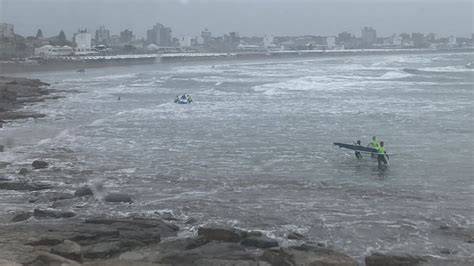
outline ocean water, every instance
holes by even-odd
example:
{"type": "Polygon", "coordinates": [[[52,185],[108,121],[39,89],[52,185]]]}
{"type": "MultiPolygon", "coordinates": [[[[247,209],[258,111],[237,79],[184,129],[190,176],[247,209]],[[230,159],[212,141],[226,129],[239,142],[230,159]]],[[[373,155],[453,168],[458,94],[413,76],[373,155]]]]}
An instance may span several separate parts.
{"type": "MultiPolygon", "coordinates": [[[[439,256],[468,257],[474,253],[474,246],[460,239],[435,233],[441,224],[472,231],[474,227],[473,132],[474,70],[463,67],[474,60],[473,53],[445,53],[441,54],[358,56],[333,58],[176,64],[87,69],[84,75],[71,71],[24,74],[51,83],[51,88],[67,91],[58,93],[66,98],[32,105],[25,108],[47,114],[45,119],[19,121],[8,124],[1,132],[3,140],[9,139],[12,147],[0,155],[0,160],[14,163],[7,171],[14,178],[15,165],[28,164],[37,157],[51,162],[54,171],[36,173],[35,180],[48,180],[64,191],[72,191],[80,185],[88,184],[94,187],[98,196],[111,192],[131,193],[135,201],[132,205],[108,204],[98,201],[76,211],[88,214],[113,214],[171,212],[180,219],[195,217],[199,223],[221,222],[244,228],[264,230],[268,235],[279,238],[282,244],[293,244],[284,237],[288,231],[298,231],[313,241],[319,241],[358,258],[375,251],[439,256]],[[353,143],[359,138],[365,145],[373,134],[384,141],[388,152],[394,153],[386,170],[379,170],[376,162],[366,156],[358,161],[352,152],[333,147],[332,142],[353,143]],[[189,93],[195,101],[189,105],[173,104],[175,95],[189,93]],[[444,247],[454,251],[453,255],[439,254],[444,247]]],[[[24,204],[24,193],[2,191],[2,212],[31,208],[31,204],[24,204]]],[[[188,225],[189,232],[196,228],[188,225]]]]}

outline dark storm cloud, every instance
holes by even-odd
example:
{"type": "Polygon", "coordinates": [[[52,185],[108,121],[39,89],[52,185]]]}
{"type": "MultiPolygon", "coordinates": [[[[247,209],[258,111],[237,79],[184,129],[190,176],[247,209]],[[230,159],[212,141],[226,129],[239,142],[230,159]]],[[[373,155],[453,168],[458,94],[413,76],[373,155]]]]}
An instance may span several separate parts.
{"type": "Polygon", "coordinates": [[[79,28],[87,28],[92,31],[102,24],[110,29],[113,35],[126,28],[131,29],[139,37],[145,36],[147,30],[157,22],[172,27],[174,36],[182,34],[198,35],[202,29],[209,28],[215,35],[231,31],[237,31],[244,35],[262,35],[266,33],[278,35],[300,35],[304,34],[323,35],[334,35],[342,31],[348,31],[360,36],[360,29],[365,26],[373,26],[381,36],[404,32],[434,32],[442,36],[470,36],[473,26],[473,1],[469,0],[454,1],[444,0],[421,0],[415,1],[403,0],[399,1],[389,0],[337,1],[321,0],[308,1],[282,0],[275,1],[267,0],[240,1],[236,0],[179,0],[175,1],[151,0],[125,1],[95,0],[0,0],[0,22],[14,23],[16,32],[23,35],[34,35],[37,29],[41,28],[46,36],[56,35],[63,28],[66,32],[68,37],[79,28]]]}

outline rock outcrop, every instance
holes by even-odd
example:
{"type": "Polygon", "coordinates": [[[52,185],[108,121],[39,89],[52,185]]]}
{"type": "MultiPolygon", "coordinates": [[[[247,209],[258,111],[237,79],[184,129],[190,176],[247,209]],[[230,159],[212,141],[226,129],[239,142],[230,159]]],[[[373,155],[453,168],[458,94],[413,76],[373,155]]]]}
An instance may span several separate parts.
{"type": "Polygon", "coordinates": [[[50,98],[58,98],[58,96],[50,97],[46,96],[51,93],[51,90],[44,88],[50,85],[48,84],[36,79],[17,78],[7,77],[0,77],[0,120],[8,120],[30,118],[39,118],[45,116],[42,114],[27,112],[17,112],[16,109],[22,106],[22,104],[29,102],[38,102],[50,98]]]}
{"type": "Polygon", "coordinates": [[[263,256],[264,260],[273,265],[322,265],[328,266],[332,265],[337,266],[356,266],[357,262],[347,255],[322,247],[310,245],[303,245],[295,247],[285,247],[269,249],[264,252],[263,256]]]}
{"type": "Polygon", "coordinates": [[[0,181],[0,190],[7,190],[28,191],[32,191],[43,190],[52,188],[52,185],[44,183],[37,182],[35,183],[31,183],[24,181],[14,182],[16,181],[5,181],[7,182],[0,181]]]}
{"type": "Polygon", "coordinates": [[[34,162],[33,160],[32,167],[35,169],[43,169],[48,167],[49,163],[48,163],[44,161],[39,160],[35,160],[34,162]]]}
{"type": "Polygon", "coordinates": [[[132,199],[130,195],[122,193],[109,193],[104,199],[104,201],[109,202],[125,202],[132,203],[132,199]]]}
{"type": "Polygon", "coordinates": [[[425,259],[418,257],[407,255],[403,256],[399,255],[389,255],[377,253],[373,253],[372,255],[365,257],[365,262],[366,266],[413,266],[420,265],[426,261],[425,259]]]}
{"type": "Polygon", "coordinates": [[[91,196],[93,195],[93,192],[91,188],[87,186],[85,186],[78,189],[74,192],[74,196],[78,197],[91,196]]]}

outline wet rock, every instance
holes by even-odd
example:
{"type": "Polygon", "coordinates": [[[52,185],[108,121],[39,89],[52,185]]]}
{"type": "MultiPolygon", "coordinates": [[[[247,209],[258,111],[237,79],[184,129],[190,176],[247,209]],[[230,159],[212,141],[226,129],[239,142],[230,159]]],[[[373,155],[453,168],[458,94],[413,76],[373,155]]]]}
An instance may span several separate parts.
{"type": "Polygon", "coordinates": [[[29,172],[29,170],[25,168],[21,168],[19,172],[18,173],[18,174],[23,175],[27,175],[29,172]]]}
{"type": "Polygon", "coordinates": [[[100,226],[96,226],[92,227],[88,226],[81,226],[71,233],[73,234],[67,238],[82,245],[88,245],[100,242],[109,241],[112,239],[116,239],[120,237],[120,233],[118,229],[108,227],[100,226]]]}
{"type": "Polygon", "coordinates": [[[35,259],[25,264],[25,265],[30,266],[42,266],[46,265],[51,266],[77,266],[81,265],[78,262],[71,260],[65,258],[60,256],[49,253],[44,252],[44,253],[39,254],[35,259]]]}
{"type": "Polygon", "coordinates": [[[434,230],[433,229],[433,233],[443,235],[441,236],[446,237],[458,240],[465,242],[469,241],[470,239],[474,239],[474,230],[471,228],[459,227],[455,227],[444,225],[443,225],[438,228],[434,230]]]}
{"type": "Polygon", "coordinates": [[[263,236],[263,233],[260,231],[252,231],[246,232],[248,231],[243,231],[243,236],[244,238],[252,236],[259,237],[259,236],[263,236]]]}
{"type": "Polygon", "coordinates": [[[189,218],[183,223],[188,224],[193,224],[197,222],[197,219],[196,219],[192,217],[189,218]]]}
{"type": "Polygon", "coordinates": [[[452,254],[456,253],[455,252],[447,248],[443,248],[438,251],[442,254],[448,255],[452,254]]]}
{"type": "Polygon", "coordinates": [[[159,252],[155,257],[151,258],[152,262],[163,264],[180,265],[253,265],[257,266],[259,261],[259,254],[257,253],[249,252],[242,246],[236,243],[211,242],[193,249],[183,250],[167,250],[159,252]]]}
{"type": "Polygon", "coordinates": [[[293,240],[303,240],[305,237],[303,235],[296,232],[289,232],[289,234],[287,236],[288,239],[293,240]]]}
{"type": "Polygon", "coordinates": [[[133,261],[139,261],[144,259],[146,257],[142,254],[137,252],[124,252],[126,253],[122,253],[119,257],[120,260],[133,261]]]}
{"type": "Polygon", "coordinates": [[[105,242],[94,244],[87,246],[83,249],[83,257],[91,259],[104,258],[108,258],[119,253],[122,253],[129,250],[133,249],[137,247],[144,246],[141,242],[129,240],[124,241],[117,241],[105,242]]]}
{"type": "Polygon", "coordinates": [[[24,212],[20,213],[16,215],[12,218],[12,222],[19,222],[24,221],[29,219],[34,215],[30,212],[24,212]]]}
{"type": "Polygon", "coordinates": [[[76,215],[74,212],[68,211],[45,210],[38,209],[34,209],[33,214],[34,217],[38,219],[49,218],[59,219],[60,218],[70,218],[75,216],[76,215]]]}
{"type": "Polygon", "coordinates": [[[270,238],[266,236],[249,236],[242,240],[241,245],[249,247],[253,247],[265,249],[267,248],[278,247],[279,245],[277,240],[275,239],[270,238]]]}
{"type": "Polygon", "coordinates": [[[48,163],[44,161],[39,160],[35,160],[34,162],[33,160],[32,167],[35,169],[43,169],[48,167],[49,163],[48,163]]]}
{"type": "Polygon", "coordinates": [[[365,262],[366,266],[412,266],[419,265],[423,263],[427,261],[422,258],[408,255],[404,256],[396,255],[389,255],[377,253],[372,254],[372,255],[365,257],[365,262]]]}
{"type": "Polygon", "coordinates": [[[123,227],[121,228],[117,228],[119,229],[120,237],[125,239],[134,240],[141,242],[145,244],[159,243],[161,240],[161,236],[159,231],[155,230],[144,230],[139,228],[127,227],[123,227]]]}
{"type": "Polygon", "coordinates": [[[93,195],[93,192],[91,188],[87,186],[83,186],[85,187],[78,188],[74,193],[74,196],[78,197],[91,196],[93,195]]]}
{"type": "Polygon", "coordinates": [[[0,265],[7,266],[22,266],[22,264],[15,262],[2,259],[0,259],[0,265]]]}
{"type": "Polygon", "coordinates": [[[263,254],[263,259],[272,265],[317,265],[332,266],[330,265],[339,266],[356,266],[358,263],[346,254],[339,253],[329,249],[316,246],[307,245],[298,247],[280,248],[266,249],[263,254]]]}
{"type": "Polygon", "coordinates": [[[0,112],[0,119],[9,120],[22,119],[35,118],[42,118],[46,116],[46,115],[38,113],[32,112],[17,112],[10,111],[6,112],[0,112]]]}
{"type": "Polygon", "coordinates": [[[68,240],[64,240],[64,242],[58,245],[52,247],[50,253],[55,254],[68,259],[76,261],[82,263],[83,259],[82,253],[80,245],[72,241],[68,240]]]}
{"type": "Polygon", "coordinates": [[[0,161],[0,169],[4,169],[5,168],[9,165],[11,164],[8,162],[6,162],[0,161]]]}
{"type": "Polygon", "coordinates": [[[111,225],[115,228],[120,229],[132,228],[151,229],[158,230],[162,237],[176,236],[176,232],[180,229],[175,225],[169,224],[159,219],[137,218],[138,217],[130,218],[116,218],[99,217],[95,218],[85,219],[85,224],[96,224],[111,225]]]}
{"type": "Polygon", "coordinates": [[[39,239],[35,239],[27,243],[25,243],[25,245],[36,246],[53,246],[61,244],[64,240],[64,238],[59,236],[44,236],[39,239]]]}
{"type": "Polygon", "coordinates": [[[242,240],[244,233],[243,234],[244,231],[224,225],[209,225],[201,227],[198,230],[198,236],[201,236],[206,239],[211,240],[227,242],[239,242],[242,240]]]}
{"type": "Polygon", "coordinates": [[[104,201],[109,202],[125,202],[132,203],[132,199],[131,198],[128,194],[120,193],[112,193],[108,195],[104,198],[104,201]]]}
{"type": "Polygon", "coordinates": [[[0,182],[0,189],[9,190],[13,190],[22,191],[26,190],[30,191],[43,190],[52,188],[53,187],[49,184],[41,183],[37,183],[17,182],[0,182]]]}

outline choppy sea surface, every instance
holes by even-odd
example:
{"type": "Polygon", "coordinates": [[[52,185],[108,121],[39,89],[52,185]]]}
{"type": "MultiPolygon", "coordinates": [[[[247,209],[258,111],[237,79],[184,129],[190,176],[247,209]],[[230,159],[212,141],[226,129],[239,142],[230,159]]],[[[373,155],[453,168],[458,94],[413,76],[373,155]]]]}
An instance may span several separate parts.
{"type": "MultiPolygon", "coordinates": [[[[134,196],[134,204],[108,204],[98,201],[84,212],[100,214],[123,214],[134,212],[170,211],[178,218],[196,217],[199,223],[221,222],[244,228],[259,229],[287,244],[284,235],[289,231],[298,231],[314,241],[323,242],[357,258],[374,251],[407,253],[419,255],[448,256],[439,253],[442,248],[452,249],[455,257],[470,257],[474,252],[473,244],[434,232],[441,224],[473,231],[474,212],[473,107],[474,71],[465,67],[474,57],[472,53],[447,53],[443,54],[356,56],[303,60],[299,59],[156,65],[87,69],[84,75],[71,71],[24,74],[27,78],[37,78],[52,84],[51,88],[61,90],[65,98],[32,105],[24,108],[48,114],[44,119],[18,121],[4,125],[1,138],[10,142],[10,149],[0,155],[0,160],[25,165],[37,157],[49,161],[58,172],[37,179],[47,180],[68,192],[86,183],[97,188],[97,193],[124,192],[134,196]],[[384,141],[388,152],[394,153],[386,170],[378,169],[377,162],[365,156],[358,161],[352,152],[333,147],[332,142],[354,143],[359,138],[365,145],[373,134],[384,141]],[[189,93],[195,101],[190,105],[173,104],[175,95],[189,93]]],[[[0,213],[29,207],[21,201],[19,192],[2,192],[0,213]]]]}

